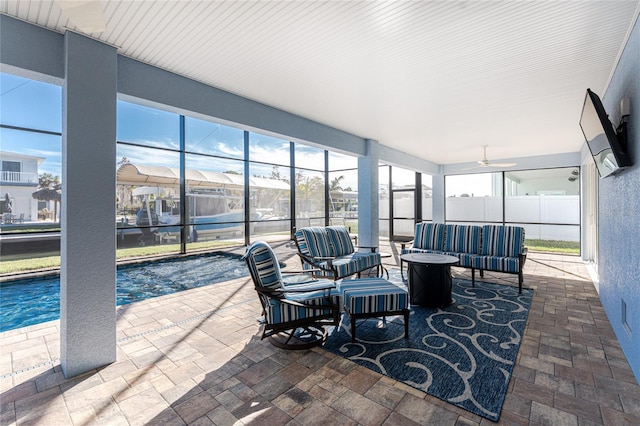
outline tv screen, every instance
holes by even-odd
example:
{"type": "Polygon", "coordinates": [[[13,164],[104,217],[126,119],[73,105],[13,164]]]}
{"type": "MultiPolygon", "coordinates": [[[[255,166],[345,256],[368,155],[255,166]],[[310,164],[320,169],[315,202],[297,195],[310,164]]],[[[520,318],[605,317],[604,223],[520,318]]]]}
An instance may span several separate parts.
{"type": "Polygon", "coordinates": [[[624,151],[622,150],[615,130],[607,115],[600,99],[596,94],[589,89],[587,89],[581,117],[580,121],[580,125],[586,141],[597,167],[600,177],[605,177],[616,173],[622,169],[628,167],[630,163],[624,151]]]}

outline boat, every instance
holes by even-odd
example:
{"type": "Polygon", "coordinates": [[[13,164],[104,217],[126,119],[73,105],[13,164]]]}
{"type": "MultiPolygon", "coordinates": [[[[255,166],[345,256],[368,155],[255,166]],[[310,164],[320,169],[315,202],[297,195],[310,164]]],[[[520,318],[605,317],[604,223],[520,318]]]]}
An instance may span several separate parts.
{"type": "MultiPolygon", "coordinates": [[[[150,240],[150,236],[159,236],[163,239],[179,241],[182,225],[186,226],[187,241],[196,241],[209,239],[230,238],[244,234],[245,218],[244,192],[245,188],[245,176],[237,173],[205,170],[186,169],[182,177],[178,168],[162,166],[135,164],[123,159],[117,171],[118,197],[122,201],[119,229],[130,225],[140,233],[148,235],[140,242],[146,244],[145,238],[150,240]],[[181,206],[180,191],[182,178],[186,189],[184,214],[185,218],[181,219],[181,206]],[[129,223],[130,205],[137,206],[136,223],[129,223]]],[[[251,234],[254,226],[260,226],[256,231],[262,232],[267,229],[283,227],[277,224],[287,218],[290,184],[280,179],[256,176],[250,176],[247,181],[251,190],[252,204],[261,208],[252,209],[250,220],[251,234]]]]}
{"type": "MultiPolygon", "coordinates": [[[[211,189],[202,188],[196,192],[186,193],[186,199],[188,210],[185,222],[187,229],[187,241],[192,242],[238,236],[244,233],[244,213],[242,197],[234,196],[229,190],[211,189]]],[[[139,201],[142,208],[137,212],[135,225],[142,234],[140,238],[141,245],[148,244],[153,236],[158,235],[163,240],[172,240],[179,241],[179,236],[181,232],[180,199],[172,193],[171,188],[142,186],[132,189],[132,196],[139,201]]]]}

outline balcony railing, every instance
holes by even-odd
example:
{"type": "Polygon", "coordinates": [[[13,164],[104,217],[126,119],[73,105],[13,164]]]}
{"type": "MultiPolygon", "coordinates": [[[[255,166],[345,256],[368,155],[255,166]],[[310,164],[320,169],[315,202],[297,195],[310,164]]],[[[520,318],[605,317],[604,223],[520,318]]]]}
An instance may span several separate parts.
{"type": "Polygon", "coordinates": [[[0,181],[4,183],[38,183],[38,177],[37,173],[24,172],[4,171],[0,171],[0,181]]]}

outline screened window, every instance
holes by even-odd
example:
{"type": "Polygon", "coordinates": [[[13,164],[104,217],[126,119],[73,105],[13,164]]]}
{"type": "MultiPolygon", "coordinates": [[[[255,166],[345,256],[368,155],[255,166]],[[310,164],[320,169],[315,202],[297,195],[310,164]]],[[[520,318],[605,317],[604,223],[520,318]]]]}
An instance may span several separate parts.
{"type": "Polygon", "coordinates": [[[357,233],[358,227],[358,182],[357,157],[329,152],[329,180],[328,184],[329,188],[329,198],[330,202],[329,211],[331,225],[344,225],[348,227],[352,233],[357,233]]]}
{"type": "Polygon", "coordinates": [[[517,223],[524,227],[528,245],[535,247],[562,247],[575,252],[579,252],[580,234],[580,171],[578,167],[505,172],[506,193],[505,202],[505,221],[509,223],[517,223]]]}
{"type": "Polygon", "coordinates": [[[486,223],[503,221],[502,176],[501,172],[450,176],[445,176],[446,212],[446,221],[451,222],[475,222],[486,223]]]}
{"type": "Polygon", "coordinates": [[[286,166],[290,166],[290,142],[285,140],[256,133],[249,133],[249,160],[286,166]]]}
{"type": "Polygon", "coordinates": [[[390,180],[390,172],[391,166],[385,165],[380,165],[378,169],[379,175],[379,186],[378,190],[379,198],[379,215],[380,219],[379,224],[379,235],[384,238],[390,238],[390,208],[391,190],[389,182],[390,180]]]}
{"type": "Polygon", "coordinates": [[[296,168],[300,168],[323,171],[325,167],[325,150],[300,144],[295,144],[295,164],[296,168]]]}
{"type": "MultiPolygon", "coordinates": [[[[60,86],[3,73],[0,73],[0,85],[2,92],[0,98],[1,124],[29,129],[60,133],[62,129],[62,91],[60,86]]],[[[7,148],[3,138],[3,150],[7,148]]]]}
{"type": "Polygon", "coordinates": [[[226,126],[213,122],[187,117],[185,119],[185,150],[188,152],[199,153],[224,157],[244,159],[244,131],[233,127],[226,126]]]}
{"type": "Polygon", "coordinates": [[[525,227],[526,245],[532,250],[555,251],[579,254],[580,247],[580,169],[576,167],[561,168],[450,176],[445,176],[446,206],[446,221],[450,223],[500,223],[525,227]]]}
{"type": "Polygon", "coordinates": [[[121,142],[126,142],[153,147],[172,149],[176,150],[180,149],[180,116],[176,114],[132,103],[122,101],[118,101],[117,106],[117,140],[121,142]]]}
{"type": "Polygon", "coordinates": [[[188,229],[188,242],[198,246],[204,242],[221,240],[225,241],[225,245],[238,244],[244,242],[244,162],[240,160],[225,159],[193,154],[185,154],[185,181],[186,223],[192,225],[188,229]]]}
{"type": "Polygon", "coordinates": [[[290,188],[290,175],[289,168],[275,165],[256,163],[250,163],[249,167],[250,175],[250,192],[251,208],[250,212],[252,220],[271,220],[275,217],[282,219],[289,217],[290,188]]]}
{"type": "Polygon", "coordinates": [[[416,172],[411,170],[394,166],[391,168],[392,202],[392,216],[393,218],[391,239],[407,239],[414,235],[416,204],[416,172]]]}
{"type": "Polygon", "coordinates": [[[422,217],[419,219],[422,221],[433,221],[433,189],[432,176],[427,174],[422,174],[421,178],[422,188],[421,194],[422,198],[422,217]]]}
{"type": "Polygon", "coordinates": [[[310,219],[310,225],[323,226],[325,215],[325,186],[324,173],[297,168],[295,176],[295,185],[296,191],[295,198],[297,218],[310,219]]]}
{"type": "Polygon", "coordinates": [[[158,246],[158,248],[147,252],[151,254],[179,251],[182,226],[180,215],[180,156],[178,152],[155,148],[122,144],[118,144],[117,148],[116,221],[117,247],[120,252],[119,257],[127,257],[129,250],[134,258],[138,253],[130,249],[136,247],[145,247],[158,246]]]}
{"type": "Polygon", "coordinates": [[[40,267],[59,267],[59,238],[55,236],[59,229],[61,196],[60,187],[62,172],[62,87],[55,85],[0,72],[0,138],[1,142],[0,159],[0,180],[2,191],[0,207],[3,221],[0,233],[14,235],[47,232],[53,237],[21,239],[2,241],[1,272],[29,269],[35,258],[40,258],[40,267]]]}

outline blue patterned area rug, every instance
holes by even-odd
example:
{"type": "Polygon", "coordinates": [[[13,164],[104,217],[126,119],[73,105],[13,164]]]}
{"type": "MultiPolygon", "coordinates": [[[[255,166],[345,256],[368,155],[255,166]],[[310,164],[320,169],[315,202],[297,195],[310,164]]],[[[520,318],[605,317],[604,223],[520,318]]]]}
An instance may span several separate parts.
{"type": "MultiPolygon", "coordinates": [[[[330,330],[324,348],[368,368],[409,385],[473,413],[494,421],[499,419],[506,392],[524,331],[533,294],[533,290],[525,289],[519,295],[517,287],[508,286],[476,281],[476,288],[471,287],[471,281],[454,278],[452,294],[454,303],[444,309],[411,306],[409,339],[404,339],[403,317],[389,317],[381,329],[379,319],[358,320],[355,343],[351,343],[349,317],[343,314],[341,325],[330,330]]],[[[392,271],[391,281],[399,279],[399,273],[392,271]]]]}

